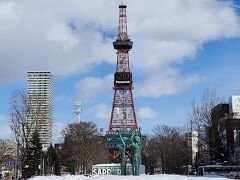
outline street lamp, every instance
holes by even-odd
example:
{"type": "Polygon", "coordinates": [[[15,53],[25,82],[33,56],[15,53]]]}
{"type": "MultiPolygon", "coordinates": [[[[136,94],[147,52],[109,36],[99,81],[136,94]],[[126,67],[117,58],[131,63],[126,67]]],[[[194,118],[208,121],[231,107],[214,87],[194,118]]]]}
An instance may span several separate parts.
{"type": "Polygon", "coordinates": [[[17,155],[15,163],[15,167],[14,180],[17,180],[18,178],[18,172],[19,158],[19,148],[20,144],[18,141],[17,146],[17,155]]]}
{"type": "Polygon", "coordinates": [[[43,145],[42,150],[42,159],[41,157],[42,164],[41,169],[42,167],[42,174],[44,177],[45,173],[45,157],[44,159],[45,154],[47,151],[47,147],[44,147],[43,145]]]}

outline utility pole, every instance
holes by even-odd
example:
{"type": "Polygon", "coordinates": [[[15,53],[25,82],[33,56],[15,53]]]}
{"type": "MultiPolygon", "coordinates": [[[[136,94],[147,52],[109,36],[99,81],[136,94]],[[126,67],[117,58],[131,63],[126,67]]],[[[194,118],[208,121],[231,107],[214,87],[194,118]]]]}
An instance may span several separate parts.
{"type": "Polygon", "coordinates": [[[200,163],[200,156],[201,154],[200,149],[201,151],[200,146],[200,126],[198,126],[198,131],[197,129],[198,135],[198,142],[197,146],[198,150],[197,163],[196,170],[198,173],[199,174],[198,170],[200,163]]]}
{"type": "Polygon", "coordinates": [[[44,171],[45,167],[45,163],[44,159],[45,159],[43,154],[43,177],[45,174],[45,169],[44,171]]]}
{"type": "Polygon", "coordinates": [[[189,129],[187,129],[187,168],[186,166],[187,170],[187,176],[189,176],[189,129]]]}
{"type": "Polygon", "coordinates": [[[46,147],[42,147],[41,158],[41,171],[43,172],[39,173],[44,176],[45,174],[45,153],[47,152],[47,148],[46,147]]]}
{"type": "Polygon", "coordinates": [[[14,180],[17,180],[17,160],[15,160],[14,165],[14,180]]]}

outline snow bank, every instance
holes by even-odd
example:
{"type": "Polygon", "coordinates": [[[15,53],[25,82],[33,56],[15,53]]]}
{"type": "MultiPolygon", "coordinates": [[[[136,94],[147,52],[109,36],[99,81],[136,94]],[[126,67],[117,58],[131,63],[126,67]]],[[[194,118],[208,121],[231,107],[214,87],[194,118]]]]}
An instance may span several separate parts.
{"type": "Polygon", "coordinates": [[[213,177],[191,177],[175,175],[151,175],[133,176],[96,176],[92,177],[78,176],[74,176],[68,175],[66,176],[40,176],[29,179],[32,180],[230,180],[227,178],[217,177],[211,176],[213,177]]]}
{"type": "Polygon", "coordinates": [[[85,176],[77,175],[78,176],[71,175],[67,175],[65,176],[37,176],[33,178],[28,179],[31,180],[85,180],[85,179],[89,180],[91,179],[85,176]]]}

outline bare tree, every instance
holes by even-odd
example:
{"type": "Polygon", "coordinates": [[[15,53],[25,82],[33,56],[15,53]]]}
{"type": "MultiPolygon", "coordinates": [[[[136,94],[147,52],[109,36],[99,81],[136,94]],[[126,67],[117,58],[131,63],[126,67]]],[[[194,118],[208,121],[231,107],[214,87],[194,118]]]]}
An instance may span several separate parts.
{"type": "Polygon", "coordinates": [[[186,155],[187,151],[186,146],[184,131],[179,127],[171,127],[164,125],[158,125],[154,130],[154,135],[157,140],[157,142],[159,146],[159,150],[161,162],[162,169],[164,173],[176,173],[180,171],[180,167],[186,164],[187,157],[186,155]]]}
{"type": "Polygon", "coordinates": [[[171,127],[164,125],[157,125],[153,130],[153,135],[147,141],[146,146],[149,146],[144,149],[149,157],[150,163],[158,169],[160,169],[162,173],[179,173],[182,166],[186,165],[187,159],[187,149],[185,140],[184,136],[184,132],[181,128],[177,127],[171,127]]]}
{"type": "Polygon", "coordinates": [[[74,173],[79,174],[88,173],[90,170],[91,165],[94,164],[108,161],[107,156],[107,152],[104,145],[103,140],[99,135],[95,124],[91,122],[79,122],[81,123],[76,123],[68,125],[62,132],[64,141],[62,151],[62,156],[61,160],[62,160],[60,163],[65,166],[72,167],[74,170],[73,174],[74,173]]]}
{"type": "Polygon", "coordinates": [[[191,129],[193,128],[197,130],[199,134],[198,136],[199,140],[199,145],[200,149],[208,149],[209,147],[209,130],[212,126],[213,128],[213,122],[211,118],[211,111],[213,107],[222,102],[223,102],[223,99],[217,96],[215,91],[214,90],[210,91],[211,90],[206,90],[201,97],[201,99],[199,103],[198,104],[194,98],[192,102],[191,103],[191,112],[188,117],[189,120],[191,125],[191,129]]]}
{"type": "Polygon", "coordinates": [[[16,150],[16,146],[15,146],[14,142],[10,141],[11,140],[0,139],[0,164],[1,164],[6,161],[9,157],[12,157],[15,152],[14,151],[16,150]]]}
{"type": "Polygon", "coordinates": [[[12,131],[16,141],[19,146],[19,149],[22,155],[26,154],[26,152],[28,149],[29,143],[31,136],[31,135],[34,131],[35,127],[40,129],[42,124],[41,125],[40,119],[42,119],[46,116],[47,112],[42,112],[47,108],[43,108],[41,107],[46,106],[45,99],[39,94],[27,94],[18,90],[17,90],[12,93],[10,101],[10,109],[9,107],[10,113],[9,117],[10,123],[10,127],[12,131]]]}
{"type": "Polygon", "coordinates": [[[202,95],[199,103],[197,103],[195,99],[191,102],[191,112],[188,117],[189,120],[191,125],[191,129],[193,128],[198,131],[198,163],[209,163],[207,159],[210,157],[202,157],[203,152],[205,154],[210,152],[210,154],[215,153],[215,154],[223,151],[221,146],[220,148],[220,142],[218,130],[218,123],[215,121],[213,121],[213,117],[211,115],[212,110],[217,104],[224,103],[224,100],[218,96],[214,90],[206,90],[202,95]],[[219,147],[212,147],[213,145],[213,141],[214,142],[219,145],[219,147]]]}
{"type": "Polygon", "coordinates": [[[157,153],[159,152],[158,145],[155,137],[148,136],[146,140],[146,143],[143,143],[142,152],[142,161],[146,168],[146,173],[153,174],[154,174],[154,168],[157,167],[158,159],[155,157],[158,157],[159,154],[157,153]]]}
{"type": "Polygon", "coordinates": [[[206,129],[212,126],[211,116],[211,112],[212,108],[218,104],[223,102],[223,99],[217,96],[215,91],[214,90],[210,91],[211,90],[206,90],[201,97],[201,99],[200,103],[197,103],[195,98],[191,103],[192,112],[189,114],[189,119],[195,126],[195,128],[199,127],[202,129],[206,129]]]}

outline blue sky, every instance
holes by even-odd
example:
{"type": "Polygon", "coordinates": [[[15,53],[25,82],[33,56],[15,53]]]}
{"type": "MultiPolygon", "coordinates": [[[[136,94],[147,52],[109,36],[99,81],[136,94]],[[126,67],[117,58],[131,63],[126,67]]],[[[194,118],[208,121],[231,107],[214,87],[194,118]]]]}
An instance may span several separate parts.
{"type": "MultiPolygon", "coordinates": [[[[26,72],[36,70],[50,70],[54,75],[54,119],[55,141],[57,141],[60,130],[68,123],[74,122],[73,103],[78,100],[83,102],[84,111],[81,117],[82,121],[94,121],[98,126],[107,130],[108,126],[113,95],[113,74],[115,70],[116,55],[112,45],[117,28],[118,18],[118,2],[107,0],[71,1],[43,0],[33,3],[29,0],[17,1],[6,0],[0,2],[0,60],[1,64],[0,79],[0,137],[9,137],[8,120],[10,94],[15,89],[26,90],[26,72]]],[[[134,87],[135,106],[139,123],[144,133],[151,133],[153,127],[157,124],[167,124],[173,126],[186,126],[187,116],[191,110],[190,103],[194,98],[198,100],[206,89],[215,89],[218,95],[227,99],[232,95],[240,92],[239,70],[240,64],[240,36],[239,1],[195,0],[150,0],[146,1],[140,0],[128,0],[128,13],[129,35],[134,43],[133,49],[130,53],[131,68],[134,76],[134,87]]]]}

